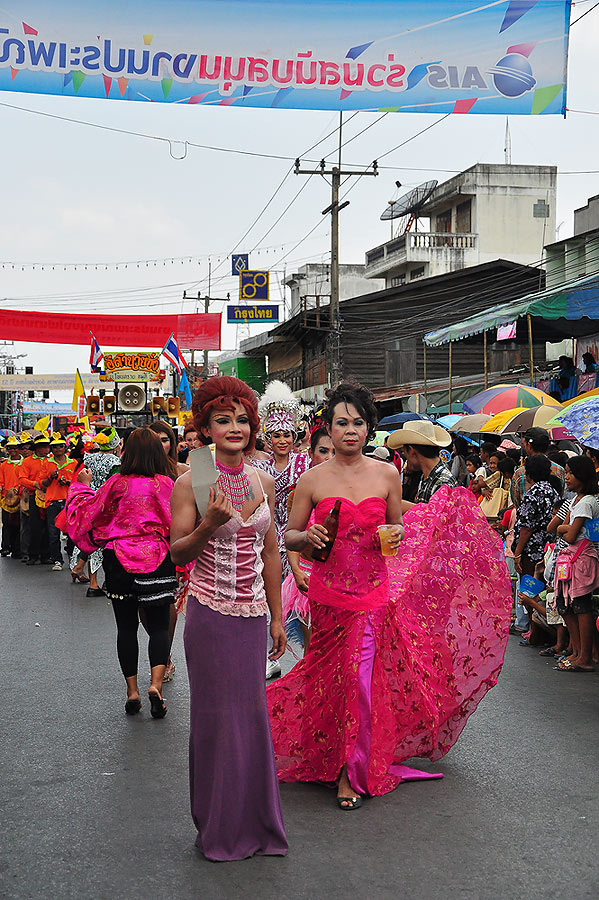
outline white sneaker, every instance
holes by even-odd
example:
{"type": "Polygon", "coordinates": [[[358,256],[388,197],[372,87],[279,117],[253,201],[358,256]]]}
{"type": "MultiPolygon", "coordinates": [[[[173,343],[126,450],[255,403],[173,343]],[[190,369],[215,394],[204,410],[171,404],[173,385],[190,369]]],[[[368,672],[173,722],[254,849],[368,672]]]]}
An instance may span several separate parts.
{"type": "Polygon", "coordinates": [[[266,665],[266,681],[276,676],[281,675],[281,666],[278,660],[267,660],[266,665]]]}
{"type": "Polygon", "coordinates": [[[62,571],[63,567],[63,565],[60,561],[56,561],[52,567],[52,571],[62,571]]]}

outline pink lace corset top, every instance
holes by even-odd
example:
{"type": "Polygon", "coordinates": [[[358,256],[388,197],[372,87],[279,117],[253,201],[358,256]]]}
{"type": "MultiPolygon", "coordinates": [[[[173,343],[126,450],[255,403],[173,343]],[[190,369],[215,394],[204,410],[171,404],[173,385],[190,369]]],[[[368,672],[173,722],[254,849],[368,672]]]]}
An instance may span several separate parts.
{"type": "Polygon", "coordinates": [[[351,610],[370,610],[387,602],[389,594],[387,567],[380,549],[377,526],[385,523],[386,511],[386,501],[378,497],[367,498],[356,504],[344,498],[328,497],[320,500],[315,509],[315,519],[317,523],[322,523],[331,510],[336,499],[342,499],[337,536],[327,562],[313,561],[308,594],[310,601],[330,606],[341,607],[351,610]]]}
{"type": "Polygon", "coordinates": [[[238,513],[216,531],[196,561],[190,577],[189,595],[201,603],[223,614],[248,617],[266,615],[268,608],[262,574],[263,564],[261,555],[265,536],[272,521],[268,502],[265,497],[262,502],[245,522],[238,513]]]}

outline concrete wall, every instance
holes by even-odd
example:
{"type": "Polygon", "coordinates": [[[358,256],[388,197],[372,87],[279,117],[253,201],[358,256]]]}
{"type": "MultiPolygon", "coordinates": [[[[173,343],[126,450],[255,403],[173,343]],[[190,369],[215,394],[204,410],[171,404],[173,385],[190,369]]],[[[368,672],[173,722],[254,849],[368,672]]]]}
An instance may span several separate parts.
{"type": "Polygon", "coordinates": [[[551,288],[565,281],[569,281],[599,272],[599,227],[596,231],[580,236],[576,236],[553,244],[545,248],[545,266],[547,274],[547,287],[551,288]]]}
{"type": "Polygon", "coordinates": [[[579,235],[592,230],[599,229],[599,194],[590,198],[585,206],[574,211],[574,234],[579,235]]]}
{"type": "MultiPolygon", "coordinates": [[[[285,284],[291,289],[291,312],[293,316],[301,308],[301,299],[306,298],[308,308],[314,308],[316,304],[315,294],[321,295],[321,306],[328,305],[330,296],[329,265],[317,263],[310,263],[300,267],[297,273],[287,277],[285,284]]],[[[385,279],[378,279],[366,278],[363,265],[341,264],[340,269],[339,287],[341,300],[348,299],[381,290],[385,287],[385,279]]]]}
{"type": "Polygon", "coordinates": [[[475,193],[472,205],[472,231],[478,234],[478,262],[482,263],[501,258],[524,264],[530,264],[541,260],[544,245],[553,240],[555,235],[557,174],[554,167],[498,166],[477,165],[472,187],[475,193]],[[548,208],[546,218],[534,214],[542,212],[543,205],[548,208]]]}

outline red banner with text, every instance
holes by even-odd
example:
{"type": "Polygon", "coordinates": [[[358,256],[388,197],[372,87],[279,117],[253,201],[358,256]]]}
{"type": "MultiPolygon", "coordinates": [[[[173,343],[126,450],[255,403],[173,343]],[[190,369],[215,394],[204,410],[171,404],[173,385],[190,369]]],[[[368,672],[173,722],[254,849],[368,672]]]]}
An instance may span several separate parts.
{"type": "Polygon", "coordinates": [[[136,348],[163,348],[173,332],[181,350],[220,350],[221,313],[209,313],[161,315],[117,315],[71,314],[9,310],[0,310],[0,339],[29,342],[83,345],[90,343],[90,331],[94,334],[101,346],[136,348]]]}

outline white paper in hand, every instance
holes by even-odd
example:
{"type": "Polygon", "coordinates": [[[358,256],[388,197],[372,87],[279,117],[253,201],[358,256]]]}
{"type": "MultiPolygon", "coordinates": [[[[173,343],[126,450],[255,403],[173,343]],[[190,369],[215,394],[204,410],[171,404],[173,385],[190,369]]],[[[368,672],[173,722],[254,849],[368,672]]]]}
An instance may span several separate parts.
{"type": "Polygon", "coordinates": [[[192,484],[196,505],[201,517],[205,517],[209,500],[210,487],[216,487],[218,475],[212,452],[209,445],[192,450],[189,454],[188,461],[191,470],[192,484]]]}

